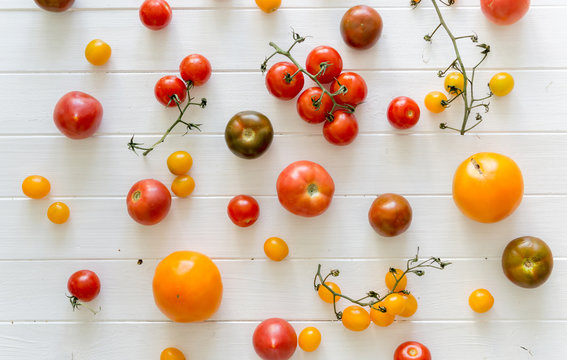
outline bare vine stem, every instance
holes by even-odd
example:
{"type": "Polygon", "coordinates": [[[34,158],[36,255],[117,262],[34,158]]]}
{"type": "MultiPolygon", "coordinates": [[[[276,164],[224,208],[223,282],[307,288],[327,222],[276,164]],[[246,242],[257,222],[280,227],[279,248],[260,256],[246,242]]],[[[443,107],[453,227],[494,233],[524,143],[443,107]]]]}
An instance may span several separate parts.
{"type": "Polygon", "coordinates": [[[78,298],[74,296],[66,295],[72,305],[73,311],[78,310],[83,307],[87,309],[95,315],[99,312],[100,312],[101,308],[99,307],[98,311],[93,309],[92,308],[85,304],[81,302],[80,302],[78,298]]]}

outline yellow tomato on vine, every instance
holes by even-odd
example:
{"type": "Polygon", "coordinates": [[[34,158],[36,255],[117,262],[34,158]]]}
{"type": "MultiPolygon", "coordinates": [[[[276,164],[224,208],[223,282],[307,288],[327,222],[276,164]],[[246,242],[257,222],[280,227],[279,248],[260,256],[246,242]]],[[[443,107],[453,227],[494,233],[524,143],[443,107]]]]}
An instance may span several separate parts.
{"type": "Polygon", "coordinates": [[[446,95],[438,91],[434,91],[427,94],[424,101],[426,108],[431,112],[436,113],[440,113],[444,111],[447,107],[442,103],[447,101],[446,95]]]}
{"type": "MultiPolygon", "coordinates": [[[[325,302],[332,304],[333,302],[337,302],[340,298],[341,297],[334,297],[332,293],[326,288],[322,285],[319,285],[318,294],[321,299],[325,302]]],[[[325,282],[325,284],[331,288],[335,293],[340,294],[341,292],[340,287],[336,284],[332,282],[325,282]]]]}
{"type": "Polygon", "coordinates": [[[352,331],[362,331],[366,329],[369,325],[371,321],[369,312],[360,306],[356,305],[351,305],[343,310],[342,315],[342,322],[344,326],[348,329],[352,331]]]}
{"type": "Polygon", "coordinates": [[[370,317],[372,322],[377,325],[382,327],[386,327],[390,325],[394,322],[395,318],[395,315],[393,315],[387,312],[383,312],[377,309],[380,307],[385,307],[383,302],[379,302],[379,303],[374,304],[370,311],[370,317]]]}
{"type": "Polygon", "coordinates": [[[390,290],[395,291],[404,291],[407,285],[407,278],[404,274],[403,276],[403,271],[399,269],[395,269],[395,275],[392,271],[388,271],[385,277],[385,281],[386,285],[390,290]],[[394,287],[396,283],[396,279],[400,279],[395,289],[394,288],[394,287]]]}
{"type": "Polygon", "coordinates": [[[405,302],[405,307],[403,311],[399,314],[399,316],[406,317],[410,317],[415,314],[418,308],[418,303],[415,297],[410,293],[411,294],[402,294],[402,298],[403,296],[406,301],[405,302]]]}
{"type": "Polygon", "coordinates": [[[386,297],[383,301],[383,305],[387,310],[387,312],[393,315],[397,315],[402,313],[405,309],[406,304],[406,300],[403,296],[403,293],[392,293],[386,297]]]}
{"type": "Polygon", "coordinates": [[[465,85],[464,80],[464,75],[459,72],[452,72],[445,77],[444,83],[445,89],[449,94],[453,94],[457,95],[463,91],[465,85]]]}

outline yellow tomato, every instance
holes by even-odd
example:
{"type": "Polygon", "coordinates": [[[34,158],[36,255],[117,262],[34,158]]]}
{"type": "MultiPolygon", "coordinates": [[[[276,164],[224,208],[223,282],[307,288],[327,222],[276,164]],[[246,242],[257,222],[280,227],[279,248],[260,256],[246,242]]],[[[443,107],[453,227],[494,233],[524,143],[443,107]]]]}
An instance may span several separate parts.
{"type": "Polygon", "coordinates": [[[264,251],[267,257],[274,261],[280,261],[284,259],[288,255],[289,251],[288,245],[286,243],[283,239],[276,237],[270,237],[265,241],[264,246],[264,251]]]}
{"type": "Polygon", "coordinates": [[[472,310],[478,313],[484,313],[490,310],[494,303],[494,298],[488,290],[484,289],[478,289],[473,291],[469,297],[469,304],[472,310]]]}
{"type": "Polygon", "coordinates": [[[464,87],[464,76],[459,72],[452,72],[445,77],[444,85],[447,92],[451,94],[455,94],[455,95],[459,94],[463,91],[464,87]]]}
{"type": "Polygon", "coordinates": [[[403,276],[403,271],[399,269],[395,269],[395,277],[394,274],[390,271],[388,271],[385,277],[386,286],[391,290],[394,291],[400,291],[405,290],[405,289],[407,285],[407,278],[404,274],[403,276]],[[394,288],[395,282],[396,284],[396,279],[400,279],[395,289],[394,288]]]}
{"type": "Polygon", "coordinates": [[[85,49],[85,56],[88,61],[92,64],[96,66],[100,66],[105,64],[109,59],[111,55],[111,48],[108,44],[103,41],[99,39],[95,39],[88,43],[85,49]]]}
{"type": "Polygon", "coordinates": [[[319,346],[321,342],[321,333],[317,328],[313,327],[307,327],[302,330],[299,335],[298,340],[298,344],[301,349],[307,352],[312,352],[316,350],[319,346]]]}
{"type": "Polygon", "coordinates": [[[402,311],[399,315],[399,316],[406,317],[410,317],[415,314],[418,308],[418,303],[415,297],[410,293],[411,294],[405,295],[407,294],[402,294],[406,301],[406,305],[404,311],[402,311]]]}
{"type": "Polygon", "coordinates": [[[193,191],[195,187],[195,183],[192,177],[188,175],[182,175],[176,177],[172,183],[171,189],[174,194],[179,197],[186,197],[190,195],[193,191]]]}
{"type": "Polygon", "coordinates": [[[32,175],[25,178],[22,184],[22,189],[25,195],[31,198],[35,199],[39,199],[47,196],[50,191],[50,183],[45,177],[37,175],[32,175]]]}
{"type": "Polygon", "coordinates": [[[513,90],[514,86],[514,81],[513,77],[509,74],[505,72],[500,72],[502,73],[495,74],[491,79],[489,83],[489,87],[493,94],[497,96],[504,96],[508,94],[513,90]]]}
{"type": "Polygon", "coordinates": [[[370,315],[371,321],[377,325],[382,327],[386,327],[390,325],[394,322],[395,318],[395,315],[393,315],[387,312],[383,312],[377,309],[382,306],[383,307],[384,307],[384,303],[383,302],[379,302],[379,303],[374,304],[370,311],[370,315]]]}
{"type": "Polygon", "coordinates": [[[403,296],[403,293],[392,293],[386,297],[383,301],[383,305],[387,310],[388,313],[394,315],[398,315],[404,312],[406,304],[406,300],[403,296]]]}
{"type": "Polygon", "coordinates": [[[59,202],[55,202],[49,206],[47,213],[49,220],[56,224],[63,224],[68,220],[70,213],[69,207],[65,203],[59,202]]]}
{"type": "Polygon", "coordinates": [[[160,360],[184,360],[186,359],[184,355],[181,351],[176,348],[171,347],[163,350],[160,356],[160,360]]]}
{"type": "Polygon", "coordinates": [[[439,113],[443,112],[446,108],[447,107],[443,105],[442,101],[447,101],[447,99],[446,95],[438,91],[434,91],[427,94],[424,101],[426,108],[430,111],[434,113],[439,113]]]}
{"type": "Polygon", "coordinates": [[[276,11],[281,5],[281,0],[255,0],[256,3],[259,8],[263,11],[267,13],[270,13],[276,11]]]}
{"type": "Polygon", "coordinates": [[[170,172],[175,175],[183,175],[187,173],[191,169],[193,162],[191,155],[185,151],[176,151],[169,156],[167,160],[167,165],[170,172]]]}
{"type": "MultiPolygon", "coordinates": [[[[320,285],[318,290],[318,294],[321,299],[325,302],[332,304],[333,302],[337,302],[340,298],[341,297],[334,297],[332,293],[326,288],[322,285],[320,285]]],[[[336,284],[332,282],[325,282],[325,284],[331,288],[335,293],[340,294],[341,292],[340,287],[336,284]]]]}
{"type": "Polygon", "coordinates": [[[352,305],[343,310],[342,315],[342,322],[344,326],[348,329],[352,331],[362,331],[366,329],[369,325],[371,321],[369,313],[363,308],[357,305],[352,305]]]}

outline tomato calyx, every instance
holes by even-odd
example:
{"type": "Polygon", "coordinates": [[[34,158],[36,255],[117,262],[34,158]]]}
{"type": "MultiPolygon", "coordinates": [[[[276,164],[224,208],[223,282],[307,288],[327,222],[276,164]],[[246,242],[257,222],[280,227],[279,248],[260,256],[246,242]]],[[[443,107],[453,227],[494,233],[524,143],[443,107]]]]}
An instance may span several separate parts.
{"type": "Polygon", "coordinates": [[[100,305],[98,310],[95,310],[90,307],[79,300],[76,296],[70,295],[66,295],[66,296],[69,300],[72,306],[73,311],[78,310],[82,307],[83,307],[90,311],[94,315],[98,314],[101,310],[101,309],[100,305]]]}
{"type": "Polygon", "coordinates": [[[483,172],[480,165],[475,159],[476,158],[471,158],[471,163],[475,169],[479,172],[480,175],[483,175],[483,172]]]}
{"type": "Polygon", "coordinates": [[[141,197],[142,196],[142,192],[140,190],[136,190],[132,195],[132,199],[134,202],[138,201],[141,197]]]}
{"type": "Polygon", "coordinates": [[[312,197],[318,194],[319,193],[319,189],[317,184],[313,183],[310,183],[307,187],[307,192],[310,197],[312,197]]]}

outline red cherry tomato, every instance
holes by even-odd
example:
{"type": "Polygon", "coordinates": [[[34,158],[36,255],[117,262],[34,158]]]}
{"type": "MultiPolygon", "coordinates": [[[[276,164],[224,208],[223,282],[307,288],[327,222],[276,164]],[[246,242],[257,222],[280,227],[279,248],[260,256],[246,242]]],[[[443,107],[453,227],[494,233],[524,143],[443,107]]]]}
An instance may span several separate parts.
{"type": "Polygon", "coordinates": [[[331,93],[335,93],[340,89],[340,85],[344,85],[347,89],[346,93],[336,95],[334,98],[340,104],[348,104],[354,106],[358,105],[364,101],[367,95],[367,87],[366,83],[363,78],[359,75],[355,73],[351,72],[346,72],[341,74],[331,86],[331,93]]]}
{"type": "Polygon", "coordinates": [[[157,100],[162,104],[166,106],[173,107],[177,106],[175,102],[172,98],[173,96],[177,96],[178,101],[182,104],[185,100],[187,95],[187,89],[186,85],[182,80],[175,76],[169,75],[171,76],[165,76],[159,79],[154,88],[154,92],[157,100]]]}
{"type": "Polygon", "coordinates": [[[407,129],[413,127],[418,121],[420,117],[420,109],[418,105],[415,101],[410,98],[403,96],[394,98],[389,105],[387,115],[388,120],[393,127],[397,129],[407,129]]]}
{"type": "Polygon", "coordinates": [[[481,9],[485,16],[492,22],[499,25],[509,25],[517,22],[528,12],[530,4],[530,0],[481,0],[481,9]]]}
{"type": "Polygon", "coordinates": [[[57,103],[54,110],[53,117],[56,126],[64,135],[72,139],[84,139],[94,134],[100,126],[103,114],[103,109],[101,103],[96,99],[90,95],[79,91],[73,91],[64,95],[57,103]]]}
{"type": "Polygon", "coordinates": [[[317,87],[313,87],[304,91],[298,98],[296,106],[298,113],[303,120],[309,123],[320,123],[325,121],[327,114],[331,111],[333,104],[331,97],[326,92],[321,99],[322,92],[321,88],[317,87]],[[321,98],[320,107],[316,109],[313,102],[321,98]]]}
{"type": "Polygon", "coordinates": [[[286,78],[296,73],[298,69],[293,63],[287,62],[280,62],[273,65],[267,72],[265,81],[268,91],[274,96],[282,100],[291,100],[303,89],[304,81],[303,73],[299,72],[289,81],[286,78]]]}
{"type": "Polygon", "coordinates": [[[164,0],[146,0],[141,6],[139,11],[139,15],[140,19],[144,25],[148,28],[152,30],[159,30],[165,27],[170,23],[172,16],[172,11],[168,3],[164,0]]]}
{"type": "Polygon", "coordinates": [[[209,79],[211,75],[212,71],[211,65],[207,58],[202,55],[198,54],[191,54],[184,58],[180,64],[179,68],[181,77],[185,82],[190,81],[196,86],[200,86],[206,83],[209,79]]]}
{"type": "Polygon", "coordinates": [[[68,280],[67,287],[71,295],[75,297],[79,300],[86,302],[93,300],[99,294],[100,290],[100,281],[97,275],[93,272],[89,270],[81,270],[72,274],[68,280]]]}
{"type": "Polygon", "coordinates": [[[395,352],[394,356],[394,360],[431,360],[431,356],[430,352],[427,347],[418,342],[410,341],[400,344],[395,352]]]}
{"type": "Polygon", "coordinates": [[[286,360],[292,357],[297,347],[297,336],[295,330],[286,320],[278,318],[273,318],[262,321],[256,328],[253,335],[253,345],[256,352],[259,357],[264,360],[286,360]]]}
{"type": "Polygon", "coordinates": [[[317,78],[323,84],[332,82],[335,78],[339,76],[342,71],[343,65],[342,59],[339,53],[334,48],[327,46],[318,46],[309,53],[306,60],[306,69],[310,74],[315,75],[321,70],[320,64],[325,62],[329,64],[324,73],[320,74],[317,78]]]}
{"type": "Polygon", "coordinates": [[[260,209],[257,201],[253,197],[246,195],[238,195],[231,199],[227,207],[227,210],[229,217],[234,224],[240,227],[246,227],[250,226],[255,223],[259,216],[260,209]]]}
{"type": "Polygon", "coordinates": [[[127,195],[127,206],[130,216],[139,223],[145,225],[153,225],[159,223],[168,214],[171,204],[171,195],[167,187],[159,181],[152,179],[145,179],[134,184],[127,195]]]}
{"type": "Polygon", "coordinates": [[[343,146],[349,144],[354,141],[358,133],[358,123],[354,114],[341,110],[334,112],[332,121],[326,121],[323,128],[323,134],[326,140],[335,145],[343,146]]]}

